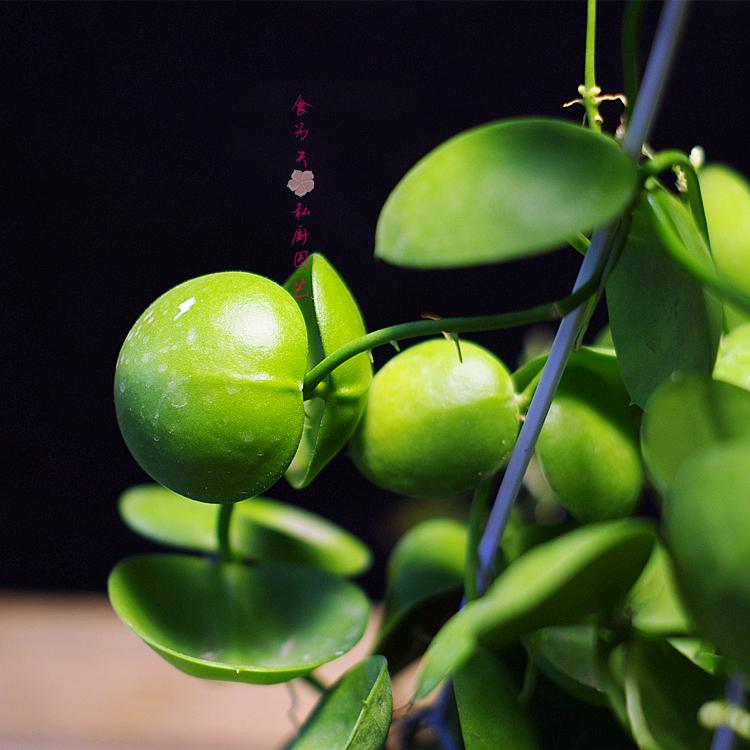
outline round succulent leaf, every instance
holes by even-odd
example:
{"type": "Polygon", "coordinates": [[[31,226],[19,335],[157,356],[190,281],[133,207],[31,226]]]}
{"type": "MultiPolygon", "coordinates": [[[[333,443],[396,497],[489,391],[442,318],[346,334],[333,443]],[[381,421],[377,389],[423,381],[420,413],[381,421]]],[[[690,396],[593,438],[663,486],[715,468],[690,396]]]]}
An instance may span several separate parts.
{"type": "Polygon", "coordinates": [[[481,650],[456,673],[454,680],[454,689],[465,750],[496,750],[500,748],[512,748],[516,750],[537,750],[540,746],[532,721],[518,699],[519,690],[505,665],[492,652],[481,650]]]}
{"type": "Polygon", "coordinates": [[[626,605],[632,627],[644,634],[653,636],[686,635],[691,632],[691,624],[677,590],[672,563],[668,553],[662,544],[656,544],[648,563],[628,595],[626,605]]]}
{"type": "MultiPolygon", "coordinates": [[[[230,528],[230,546],[234,556],[242,559],[288,561],[305,564],[340,575],[353,576],[365,571],[371,563],[371,552],[361,541],[343,529],[316,514],[275,500],[259,497],[235,503],[230,528]]],[[[144,537],[168,545],[197,551],[213,553],[218,552],[216,531],[219,511],[218,507],[190,500],[157,485],[144,484],[129,488],[119,499],[119,512],[127,526],[144,537]]]]}
{"type": "Polygon", "coordinates": [[[713,375],[715,379],[733,384],[750,391],[750,323],[736,327],[727,335],[721,341],[713,375]]]}
{"type": "Polygon", "coordinates": [[[408,171],[385,202],[376,227],[376,256],[396,265],[417,268],[460,267],[500,262],[553,250],[577,232],[586,232],[616,217],[632,200],[637,184],[636,168],[611,137],[600,135],[566,121],[549,118],[530,118],[493,122],[459,133],[430,152],[408,171]]]}
{"type": "Polygon", "coordinates": [[[480,644],[498,648],[522,636],[546,626],[573,624],[596,612],[608,609],[624,596],[638,578],[650,555],[655,539],[653,526],[644,520],[625,519],[589,524],[533,548],[511,563],[494,582],[483,598],[471,602],[447,622],[432,642],[423,660],[417,687],[417,697],[424,697],[465,663],[480,644]]]}
{"type": "MultiPolygon", "coordinates": [[[[740,288],[750,295],[750,186],[745,178],[729,167],[721,164],[708,164],[698,174],[709,233],[713,258],[718,272],[731,279],[740,288]]],[[[732,327],[748,321],[748,313],[742,313],[729,306],[726,317],[732,327]]]]}
{"type": "Polygon", "coordinates": [[[576,698],[595,705],[607,705],[607,693],[599,678],[600,669],[597,644],[598,630],[593,624],[554,626],[543,628],[532,633],[523,639],[524,645],[537,667],[551,680],[561,688],[576,698]]]}
{"type": "Polygon", "coordinates": [[[288,750],[371,750],[381,750],[384,746],[391,722],[393,706],[391,683],[385,658],[375,654],[351,669],[333,686],[329,689],[292,744],[288,746],[288,750]]]}
{"type": "MultiPolygon", "coordinates": [[[[361,353],[344,362],[329,375],[321,389],[323,394],[308,400],[305,405],[306,415],[303,433],[297,452],[286,473],[287,482],[298,489],[308,486],[349,440],[365,408],[366,395],[372,379],[372,366],[367,353],[361,353]]],[[[347,343],[364,335],[366,330],[361,312],[351,292],[339,274],[323,255],[314,252],[292,275],[285,284],[285,288],[293,294],[304,316],[308,339],[308,370],[347,343]],[[295,292],[296,286],[304,280],[302,286],[306,291],[305,297],[295,292]]]]}
{"type": "Polygon", "coordinates": [[[114,392],[117,420],[128,448],[144,470],[156,481],[183,495],[200,501],[218,503],[238,501],[264,492],[281,477],[294,456],[301,437],[304,417],[302,387],[307,357],[307,344],[303,317],[291,296],[280,286],[267,278],[246,272],[221,272],[198,277],[177,285],[154,301],[134,324],[121,349],[116,366],[114,392]]]}
{"type": "Polygon", "coordinates": [[[388,563],[386,595],[384,605],[384,619],[374,651],[386,656],[391,669],[394,673],[418,657],[426,647],[428,637],[433,635],[458,606],[463,585],[467,543],[467,530],[465,525],[452,519],[436,518],[422,522],[408,531],[399,541],[393,551],[388,563]]]}
{"type": "MultiPolygon", "coordinates": [[[[710,374],[713,368],[720,338],[723,312],[721,306],[662,246],[642,202],[635,212],[625,246],[607,281],[606,296],[611,332],[623,381],[633,401],[643,408],[654,389],[676,371],[695,371],[710,374]]],[[[705,254],[703,260],[711,265],[706,246],[696,252],[705,254]]]]}
{"type": "Polygon", "coordinates": [[[712,677],[692,663],[664,640],[634,640],[625,649],[625,689],[627,712],[632,734],[640,750],[710,750],[712,734],[700,725],[697,718],[700,707],[706,702],[722,698],[723,682],[712,677]]]}
{"type": "Polygon", "coordinates": [[[648,472],[657,489],[664,495],[680,468],[692,456],[715,444],[746,438],[750,440],[750,393],[733,385],[716,381],[705,375],[685,373],[666,381],[656,390],[647,405],[641,427],[641,451],[648,472]]]}
{"type": "Polygon", "coordinates": [[[221,563],[186,555],[162,554],[131,557],[118,563],[109,576],[108,591],[111,604],[122,621],[153,649],[180,670],[199,678],[262,684],[283,682],[305,674],[347,652],[361,639],[368,621],[370,604],[360,589],[343,579],[315,569],[283,563],[263,563],[250,567],[235,563],[221,563]]]}
{"type": "Polygon", "coordinates": [[[750,489],[750,440],[715,445],[698,453],[683,464],[669,488],[665,505],[664,523],[667,542],[674,561],[677,583],[684,602],[701,635],[714,644],[722,655],[737,660],[745,671],[750,670],[750,575],[750,489]]]}

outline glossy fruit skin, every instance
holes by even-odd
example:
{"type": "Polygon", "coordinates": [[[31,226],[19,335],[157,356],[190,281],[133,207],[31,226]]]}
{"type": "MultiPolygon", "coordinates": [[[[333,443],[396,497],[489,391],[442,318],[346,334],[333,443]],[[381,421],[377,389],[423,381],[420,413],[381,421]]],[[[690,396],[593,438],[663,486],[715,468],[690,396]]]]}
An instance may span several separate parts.
{"type": "Polygon", "coordinates": [[[721,342],[713,374],[714,379],[730,383],[750,391],[750,323],[734,328],[721,342]]]}
{"type": "MultiPolygon", "coordinates": [[[[699,179],[711,244],[712,254],[717,270],[744,291],[750,293],[750,186],[744,178],[732,169],[722,164],[710,164],[699,171],[699,179]]],[[[737,311],[730,306],[726,306],[727,320],[731,328],[748,321],[747,315],[737,311]]]]}
{"type": "Polygon", "coordinates": [[[643,474],[640,461],[637,424],[628,406],[629,400],[625,389],[584,367],[569,366],[564,374],[537,443],[537,454],[545,477],[571,515],[581,522],[598,521],[628,516],[635,508],[643,483],[643,474]]]}
{"type": "Polygon", "coordinates": [[[263,276],[242,272],[220,272],[185,281],[161,296],[140,316],[126,338],[117,361],[114,390],[117,419],[126,444],[142,468],[159,483],[180,494],[204,502],[235,502],[262,493],[279,479],[291,461],[300,441],[304,417],[302,387],[307,357],[307,340],[303,316],[291,296],[281,287],[263,276]]]}
{"type": "Polygon", "coordinates": [[[411,496],[430,496],[456,493],[476,486],[482,478],[497,471],[506,460],[515,442],[519,426],[518,408],[510,375],[501,361],[483,347],[461,339],[462,363],[459,359],[454,342],[443,339],[434,339],[415,345],[393,357],[375,376],[369,391],[366,410],[350,445],[350,454],[360,471],[373,483],[387,490],[411,496]]]}

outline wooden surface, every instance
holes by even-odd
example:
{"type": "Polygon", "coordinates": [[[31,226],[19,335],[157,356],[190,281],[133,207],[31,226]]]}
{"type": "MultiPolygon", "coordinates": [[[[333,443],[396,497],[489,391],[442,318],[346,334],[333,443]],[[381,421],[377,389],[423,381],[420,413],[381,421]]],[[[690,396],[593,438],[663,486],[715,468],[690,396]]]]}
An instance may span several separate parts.
{"type": "MultiPolygon", "coordinates": [[[[0,594],[0,750],[248,750],[278,750],[295,732],[289,714],[292,699],[287,685],[259,686],[203,681],[181,673],[152,651],[116,618],[104,596],[84,595],[28,595],[0,594]]],[[[352,652],[316,672],[326,681],[332,681],[367,652],[375,631],[372,623],[367,635],[352,652]]],[[[301,720],[311,710],[317,695],[309,685],[296,680],[293,684],[299,702],[294,714],[301,720]]],[[[406,700],[397,692],[394,704],[400,705],[406,700]]]]}

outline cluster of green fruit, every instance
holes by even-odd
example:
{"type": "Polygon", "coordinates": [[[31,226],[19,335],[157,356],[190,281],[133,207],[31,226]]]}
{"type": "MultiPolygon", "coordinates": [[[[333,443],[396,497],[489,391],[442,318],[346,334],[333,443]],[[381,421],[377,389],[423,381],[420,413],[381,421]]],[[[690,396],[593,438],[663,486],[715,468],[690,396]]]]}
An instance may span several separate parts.
{"type": "MultiPolygon", "coordinates": [[[[312,295],[296,302],[284,288],[261,276],[239,272],[215,273],[180,284],[155,301],[136,322],[121,351],[116,370],[115,401],[121,430],[133,455],[154,479],[177,493],[204,502],[234,502],[263,493],[285,473],[292,486],[304,488],[352,437],[350,454],[364,475],[382,488],[408,495],[440,495],[469,490],[501,468],[514,445],[522,416],[516,385],[502,362],[489,351],[470,341],[427,340],[396,355],[372,378],[368,355],[357,355],[335,370],[316,396],[303,405],[303,382],[306,371],[341,345],[365,333],[361,315],[346,285],[322,255],[311,258],[312,295]]],[[[539,454],[550,482],[577,518],[588,520],[622,516],[632,511],[641,485],[636,426],[612,351],[586,351],[574,356],[540,441],[539,454]]],[[[531,365],[542,368],[543,357],[531,365]]]]}
{"type": "MultiPolygon", "coordinates": [[[[659,733],[661,717],[645,706],[645,696],[669,675],[688,669],[712,680],[706,695],[734,668],[749,670],[750,570],[750,322],[743,311],[721,304],[712,292],[730,279],[738,300],[750,299],[750,190],[742,178],[722,166],[709,166],[699,172],[708,229],[702,232],[694,209],[636,170],[613,141],[561,122],[520,120],[477,128],[442,145],[409,172],[386,203],[378,225],[378,244],[387,260],[414,267],[462,266],[552,250],[562,240],[635,209],[623,250],[605,286],[612,335],[571,355],[536,445],[536,457],[550,490],[572,520],[556,527],[512,521],[502,547],[505,567],[487,592],[438,628],[458,602],[435,614],[436,601],[469,581],[476,542],[461,524],[435,519],[404,536],[391,557],[385,619],[376,653],[349,676],[360,688],[380,695],[379,732],[390,720],[388,676],[428,646],[416,633],[436,635],[425,656],[418,691],[424,696],[445,678],[454,678],[459,713],[481,702],[475,686],[488,683],[508,693],[503,669],[488,652],[520,640],[538,668],[583,699],[607,703],[643,747],[662,747],[642,733],[659,733]],[[649,520],[632,519],[648,478],[662,505],[663,545],[649,520]],[[605,648],[608,678],[590,678],[617,618],[627,620],[625,642],[605,648]],[[460,243],[434,233],[461,225],[460,243]],[[576,197],[584,186],[601,201],[584,205],[576,197]],[[538,219],[522,209],[535,201],[546,204],[538,219]],[[455,208],[454,191],[477,198],[455,208]],[[516,200],[515,211],[497,212],[516,200]]],[[[165,488],[140,488],[122,498],[125,522],[145,536],[195,551],[215,552],[224,508],[237,507],[229,539],[234,561],[257,560],[258,565],[217,565],[185,555],[142,556],[121,562],[110,577],[110,596],[120,616],[165,658],[195,676],[271,683],[297,677],[353,647],[365,627],[369,608],[362,591],[340,577],[355,575],[370,562],[366,547],[330,523],[260,496],[283,476],[295,489],[305,488],[348,444],[348,454],[365,477],[385,490],[411,496],[435,496],[486,488],[508,460],[547,357],[541,354],[511,373],[492,352],[461,337],[433,338],[399,352],[375,374],[364,346],[317,380],[309,374],[326,359],[367,335],[360,309],[346,284],[324,256],[316,254],[282,286],[250,272],[223,272],[192,279],[161,295],[137,320],[120,351],[113,388],[118,421],[128,447],[145,471],[165,488]],[[310,295],[298,300],[289,292],[303,271],[310,295]]],[[[519,710],[515,698],[507,703],[509,723],[519,710]]]]}

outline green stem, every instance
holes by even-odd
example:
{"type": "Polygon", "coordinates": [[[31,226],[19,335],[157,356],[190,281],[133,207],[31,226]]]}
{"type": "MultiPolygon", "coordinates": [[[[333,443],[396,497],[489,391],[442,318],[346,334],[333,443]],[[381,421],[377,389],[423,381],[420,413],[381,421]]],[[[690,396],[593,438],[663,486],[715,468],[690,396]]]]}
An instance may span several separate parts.
{"type": "Polygon", "coordinates": [[[322,694],[324,694],[328,691],[328,687],[311,672],[303,676],[301,679],[317,690],[322,694]]]}
{"type": "Polygon", "coordinates": [[[598,103],[596,99],[601,90],[596,86],[595,73],[595,48],[596,26],[596,0],[587,0],[587,21],[586,38],[584,84],[582,95],[588,123],[590,128],[596,132],[601,132],[599,117],[598,103]]]}
{"type": "Polygon", "coordinates": [[[217,535],[219,555],[220,562],[231,562],[232,558],[229,537],[230,524],[231,518],[234,508],[234,503],[225,503],[220,506],[217,523],[217,535]]]}
{"type": "Polygon", "coordinates": [[[623,18],[623,22],[621,43],[625,93],[627,101],[627,111],[631,112],[637,100],[639,89],[641,70],[639,44],[639,35],[644,4],[643,0],[630,0],[626,8],[623,18]]]}
{"type": "Polygon", "coordinates": [[[390,326],[367,334],[349,342],[335,351],[308,371],[304,380],[304,399],[314,397],[316,388],[333,370],[352,357],[376,347],[400,340],[438,334],[442,332],[459,333],[501,330],[540,322],[556,320],[562,317],[577,307],[598,289],[598,276],[563,299],[519,311],[485,316],[463,317],[416,321],[390,326]]]}
{"type": "Polygon", "coordinates": [[[568,238],[568,244],[582,255],[585,255],[588,249],[590,242],[588,238],[581,233],[577,233],[577,234],[568,238]]]}
{"type": "Polygon", "coordinates": [[[656,153],[653,158],[645,162],[641,168],[643,174],[647,176],[656,176],[662,172],[677,166],[683,169],[686,175],[688,190],[687,194],[691,212],[701,232],[706,243],[710,247],[709,235],[698,175],[688,156],[682,152],[675,150],[669,150],[656,153]]]}

